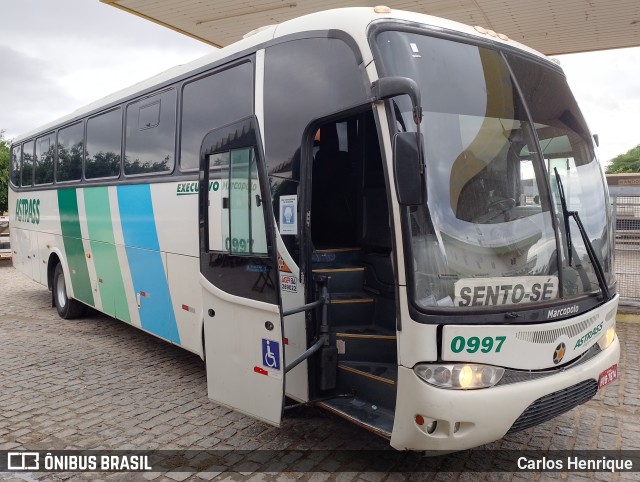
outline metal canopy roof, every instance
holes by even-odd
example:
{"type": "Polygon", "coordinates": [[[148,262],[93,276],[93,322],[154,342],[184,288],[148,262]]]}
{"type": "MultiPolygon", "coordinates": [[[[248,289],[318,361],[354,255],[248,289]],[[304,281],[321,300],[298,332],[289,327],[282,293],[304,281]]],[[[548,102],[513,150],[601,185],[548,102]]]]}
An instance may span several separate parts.
{"type": "Polygon", "coordinates": [[[445,18],[474,26],[479,25],[504,34],[547,55],[553,55],[636,46],[640,46],[640,1],[635,0],[403,0],[380,2],[349,0],[99,0],[215,46],[225,46],[238,40],[246,33],[261,26],[277,23],[317,11],[343,7],[385,4],[393,8],[418,12],[445,18]]]}

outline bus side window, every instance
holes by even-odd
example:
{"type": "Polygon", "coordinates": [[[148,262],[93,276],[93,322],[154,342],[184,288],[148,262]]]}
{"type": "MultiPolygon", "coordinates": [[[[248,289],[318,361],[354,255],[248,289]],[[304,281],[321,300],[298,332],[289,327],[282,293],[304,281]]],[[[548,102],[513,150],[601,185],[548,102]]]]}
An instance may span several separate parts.
{"type": "Polygon", "coordinates": [[[21,150],[21,146],[14,146],[12,150],[11,157],[11,182],[14,186],[18,187],[20,184],[20,170],[21,150]]]}
{"type": "Polygon", "coordinates": [[[22,159],[21,168],[21,186],[26,187],[33,185],[33,161],[34,141],[29,141],[23,145],[22,159]]]}
{"type": "Polygon", "coordinates": [[[113,177],[119,176],[121,160],[122,120],[121,110],[119,107],[115,109],[95,116],[88,119],[87,124],[86,154],[85,163],[85,178],[89,179],[113,177]]]}
{"type": "Polygon", "coordinates": [[[58,156],[56,170],[56,179],[58,182],[80,180],[82,171],[82,162],[84,147],[84,126],[82,121],[59,130],[57,142],[58,156]]]}
{"type": "Polygon", "coordinates": [[[53,133],[39,138],[36,142],[35,167],[34,180],[36,185],[50,184],[53,182],[54,174],[54,165],[55,137],[53,133]]]}
{"type": "Polygon", "coordinates": [[[229,197],[229,215],[230,221],[229,226],[230,230],[228,248],[231,254],[242,254],[267,255],[266,235],[264,221],[264,210],[261,198],[255,152],[253,148],[231,150],[230,156],[229,197]]]}
{"type": "Polygon", "coordinates": [[[264,211],[254,147],[249,147],[213,154],[209,158],[211,186],[209,193],[209,251],[217,251],[237,254],[264,255],[268,254],[266,237],[264,211]]]}
{"type": "Polygon", "coordinates": [[[126,109],[126,122],[124,168],[125,175],[134,175],[168,173],[173,171],[175,150],[176,116],[176,103],[177,95],[175,89],[170,89],[129,104],[126,109]]]}
{"type": "Polygon", "coordinates": [[[336,38],[306,38],[269,46],[266,50],[265,63],[264,112],[265,119],[264,132],[266,141],[265,160],[268,174],[276,174],[279,179],[287,178],[299,180],[300,166],[290,165],[296,157],[295,153],[300,148],[304,130],[311,121],[368,102],[368,95],[359,65],[360,61],[348,43],[336,38]]]}
{"type": "Polygon", "coordinates": [[[207,177],[201,170],[201,182],[208,177],[208,189],[201,190],[201,222],[208,224],[201,245],[207,253],[216,252],[224,255],[266,257],[270,252],[270,244],[267,237],[265,203],[268,196],[265,185],[261,182],[259,164],[261,160],[257,147],[259,143],[257,136],[255,117],[248,117],[240,121],[211,131],[203,139],[200,152],[200,161],[201,169],[208,170],[207,177]]]}
{"type": "Polygon", "coordinates": [[[210,130],[220,127],[253,114],[253,63],[245,62],[185,84],[182,93],[181,152],[180,162],[182,171],[192,171],[198,169],[199,157],[199,148],[203,138],[210,130]]]}

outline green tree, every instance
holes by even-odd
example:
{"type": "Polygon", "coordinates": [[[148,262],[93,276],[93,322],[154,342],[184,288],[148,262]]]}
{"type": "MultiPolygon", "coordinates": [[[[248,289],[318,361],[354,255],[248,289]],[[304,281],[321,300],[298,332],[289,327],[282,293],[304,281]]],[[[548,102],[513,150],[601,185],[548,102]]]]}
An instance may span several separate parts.
{"type": "Polygon", "coordinates": [[[614,158],[606,169],[606,174],[627,173],[640,173],[640,144],[627,152],[614,158]]]}
{"type": "Polygon", "coordinates": [[[9,148],[10,142],[4,138],[4,131],[0,131],[0,214],[8,210],[8,188],[9,166],[10,152],[9,148]]]}

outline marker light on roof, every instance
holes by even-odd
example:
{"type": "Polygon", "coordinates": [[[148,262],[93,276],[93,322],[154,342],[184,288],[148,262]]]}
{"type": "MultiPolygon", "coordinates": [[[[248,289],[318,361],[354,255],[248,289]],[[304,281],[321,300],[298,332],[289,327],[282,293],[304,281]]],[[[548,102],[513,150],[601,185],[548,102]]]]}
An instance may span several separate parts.
{"type": "Polygon", "coordinates": [[[479,26],[474,26],[474,29],[479,33],[484,35],[488,35],[492,37],[496,37],[504,41],[509,41],[509,37],[507,35],[495,32],[494,30],[483,28],[485,27],[479,26]]]}
{"type": "Polygon", "coordinates": [[[387,14],[391,13],[391,9],[387,6],[378,6],[374,7],[374,12],[380,14],[387,14]]]}

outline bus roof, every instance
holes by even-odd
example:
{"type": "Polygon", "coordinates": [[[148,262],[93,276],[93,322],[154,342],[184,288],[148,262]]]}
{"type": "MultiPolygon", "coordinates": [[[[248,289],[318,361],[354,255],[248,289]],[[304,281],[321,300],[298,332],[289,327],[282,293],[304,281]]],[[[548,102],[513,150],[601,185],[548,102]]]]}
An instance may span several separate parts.
{"type": "Polygon", "coordinates": [[[18,143],[55,128],[72,122],[77,119],[121,102],[143,96],[154,90],[186,77],[193,72],[202,71],[213,66],[223,59],[244,51],[248,51],[273,39],[306,31],[342,30],[352,36],[362,52],[365,65],[372,60],[366,37],[366,27],[373,22],[381,20],[398,20],[423,24],[438,30],[445,30],[457,32],[517,48],[547,60],[545,55],[497,33],[477,27],[473,27],[454,21],[432,16],[399,10],[391,9],[389,13],[376,13],[373,7],[356,7],[329,10],[310,14],[260,29],[239,41],[186,64],[179,65],[91,103],[65,116],[17,137],[13,143],[18,143]]]}

